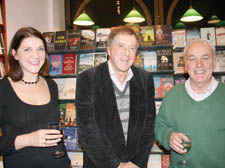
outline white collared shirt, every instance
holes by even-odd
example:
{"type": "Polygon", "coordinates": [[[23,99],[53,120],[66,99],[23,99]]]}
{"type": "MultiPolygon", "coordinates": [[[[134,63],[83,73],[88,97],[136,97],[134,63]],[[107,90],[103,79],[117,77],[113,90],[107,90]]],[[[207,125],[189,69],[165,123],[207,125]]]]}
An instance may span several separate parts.
{"type": "Polygon", "coordinates": [[[112,65],[110,61],[109,59],[108,64],[110,76],[112,80],[116,86],[120,91],[123,91],[126,85],[126,82],[130,80],[133,76],[133,71],[132,73],[131,67],[128,71],[127,76],[125,82],[122,84],[121,84],[114,71],[112,67],[112,65]]]}
{"type": "Polygon", "coordinates": [[[213,76],[211,80],[211,81],[207,89],[206,89],[202,92],[198,94],[199,93],[195,93],[192,89],[190,83],[190,78],[188,78],[188,79],[185,83],[185,88],[187,92],[193,100],[197,101],[201,101],[205,99],[212,94],[217,87],[218,85],[218,81],[216,81],[216,80],[213,76]]]}

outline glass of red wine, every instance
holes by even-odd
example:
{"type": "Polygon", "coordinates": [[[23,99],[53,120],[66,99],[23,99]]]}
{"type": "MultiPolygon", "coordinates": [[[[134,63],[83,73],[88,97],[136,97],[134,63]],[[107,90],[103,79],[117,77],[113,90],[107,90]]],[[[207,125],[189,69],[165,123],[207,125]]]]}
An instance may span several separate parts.
{"type": "MultiPolygon", "coordinates": [[[[64,148],[61,147],[60,149],[60,145],[62,142],[61,140],[56,147],[56,151],[54,151],[51,155],[53,156],[51,157],[58,158],[65,156],[65,152],[64,148]]],[[[63,133],[63,127],[62,123],[58,122],[50,122],[48,125],[48,129],[56,129],[60,131],[62,135],[63,133]]]]}

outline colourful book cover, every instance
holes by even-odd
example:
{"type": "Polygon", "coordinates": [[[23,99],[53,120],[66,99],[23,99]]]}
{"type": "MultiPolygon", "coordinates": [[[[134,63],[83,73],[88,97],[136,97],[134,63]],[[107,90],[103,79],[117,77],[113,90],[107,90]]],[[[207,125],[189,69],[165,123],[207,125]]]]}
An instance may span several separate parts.
{"type": "Polygon", "coordinates": [[[171,31],[172,33],[172,27],[169,25],[155,25],[155,37],[156,45],[171,45],[172,43],[172,36],[171,31]]]}
{"type": "Polygon", "coordinates": [[[186,30],[184,29],[179,29],[181,30],[176,30],[172,31],[172,44],[174,49],[179,48],[184,48],[186,45],[186,30]]]}
{"type": "Polygon", "coordinates": [[[66,106],[65,121],[65,125],[68,126],[75,126],[77,125],[76,120],[76,107],[74,103],[67,103],[66,106]]]}
{"type": "Polygon", "coordinates": [[[54,49],[57,50],[66,50],[67,48],[68,33],[68,31],[56,31],[55,38],[55,44],[54,49]]]}
{"type": "Polygon", "coordinates": [[[151,46],[153,45],[155,41],[154,30],[154,26],[141,26],[140,28],[141,42],[141,46],[151,46]]]}
{"type": "Polygon", "coordinates": [[[139,54],[141,58],[143,61],[144,66],[144,70],[151,72],[153,71],[157,71],[157,58],[156,51],[140,51],[139,54]]]}
{"type": "Polygon", "coordinates": [[[219,46],[225,46],[225,26],[221,27],[215,29],[216,31],[216,44],[219,46]]]}
{"type": "Polygon", "coordinates": [[[68,31],[68,42],[67,46],[68,50],[72,50],[79,49],[80,47],[81,34],[80,31],[73,30],[69,30],[71,31],[68,31]]]}
{"type": "Polygon", "coordinates": [[[49,69],[48,74],[51,75],[60,75],[62,74],[62,70],[63,56],[62,54],[50,54],[49,57],[49,69]]]}
{"type": "Polygon", "coordinates": [[[163,93],[162,82],[162,78],[159,76],[153,76],[154,83],[155,89],[155,98],[163,98],[163,93]]]}
{"type": "Polygon", "coordinates": [[[76,54],[74,53],[68,53],[70,54],[65,54],[63,55],[63,59],[62,74],[65,75],[74,75],[76,72],[76,54]]]}
{"type": "Polygon", "coordinates": [[[94,66],[97,66],[101,64],[102,63],[106,62],[107,60],[107,52],[97,52],[95,53],[94,54],[94,66]]]}
{"type": "Polygon", "coordinates": [[[96,31],[96,48],[106,48],[107,46],[107,40],[109,35],[111,31],[111,29],[109,28],[98,28],[96,31]]]}
{"type": "Polygon", "coordinates": [[[157,69],[160,70],[173,70],[173,59],[172,48],[159,48],[155,51],[157,52],[157,69]]]}
{"type": "Polygon", "coordinates": [[[206,27],[204,28],[200,28],[200,32],[201,38],[202,39],[207,41],[214,46],[216,45],[216,41],[215,28],[213,27],[206,27]]]}
{"type": "Polygon", "coordinates": [[[76,150],[76,148],[77,136],[78,138],[77,133],[77,127],[65,127],[64,130],[64,143],[67,151],[71,151],[75,152],[76,150]]]}
{"type": "Polygon", "coordinates": [[[55,36],[55,32],[43,32],[43,35],[47,45],[47,48],[49,52],[54,51],[54,46],[55,36]]]}
{"type": "Polygon", "coordinates": [[[90,29],[86,29],[88,30],[81,30],[81,38],[80,45],[80,49],[94,49],[95,47],[95,31],[90,29]]]}
{"type": "Polygon", "coordinates": [[[191,43],[193,41],[197,39],[200,39],[201,38],[200,34],[200,30],[198,29],[189,29],[191,30],[187,30],[186,35],[186,39],[187,45],[191,43]]]}
{"type": "Polygon", "coordinates": [[[83,72],[84,71],[93,67],[94,67],[94,54],[92,53],[83,53],[85,54],[80,54],[79,61],[79,73],[83,72]]]}
{"type": "Polygon", "coordinates": [[[174,73],[177,74],[187,73],[186,69],[185,68],[185,64],[184,53],[182,52],[173,52],[173,65],[174,73]]]}

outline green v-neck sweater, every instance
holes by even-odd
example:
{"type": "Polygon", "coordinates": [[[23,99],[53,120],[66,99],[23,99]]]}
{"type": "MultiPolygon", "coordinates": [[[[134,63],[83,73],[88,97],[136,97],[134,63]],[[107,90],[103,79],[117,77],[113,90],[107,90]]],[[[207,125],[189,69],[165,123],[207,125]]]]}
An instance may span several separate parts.
{"type": "MultiPolygon", "coordinates": [[[[170,150],[169,141],[170,136],[172,132],[178,132],[185,133],[190,135],[192,140],[192,147],[187,155],[187,159],[191,164],[191,168],[225,168],[225,84],[220,82],[219,82],[218,86],[214,92],[210,96],[203,100],[198,102],[192,99],[188,94],[185,89],[184,83],[172,88],[167,94],[164,98],[155,122],[155,128],[156,138],[166,149],[170,150]]],[[[176,165],[177,161],[182,159],[182,155],[175,152],[171,149],[171,161],[170,168],[175,168],[179,167],[176,165]]]]}

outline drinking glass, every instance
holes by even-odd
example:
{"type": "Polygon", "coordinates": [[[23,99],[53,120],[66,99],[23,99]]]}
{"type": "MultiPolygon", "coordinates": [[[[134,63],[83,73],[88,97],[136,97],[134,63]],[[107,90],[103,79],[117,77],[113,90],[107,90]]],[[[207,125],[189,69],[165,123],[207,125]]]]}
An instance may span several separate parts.
{"type": "Polygon", "coordinates": [[[186,155],[190,150],[192,146],[191,137],[189,135],[185,135],[187,138],[188,136],[189,141],[184,140],[183,138],[182,143],[182,144],[184,148],[185,153],[183,155],[183,160],[178,161],[178,165],[184,167],[189,167],[190,165],[190,164],[186,159],[186,155]]]}
{"type": "MultiPolygon", "coordinates": [[[[64,148],[60,148],[60,144],[63,142],[61,141],[59,142],[58,143],[56,147],[56,152],[55,150],[52,154],[52,157],[57,158],[59,158],[65,156],[65,152],[64,148]]],[[[48,129],[56,129],[60,131],[62,135],[63,133],[63,125],[59,122],[52,122],[48,124],[48,129]]]]}

